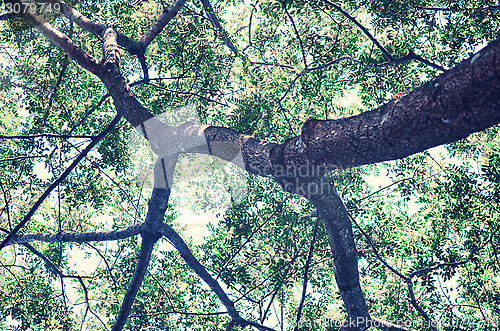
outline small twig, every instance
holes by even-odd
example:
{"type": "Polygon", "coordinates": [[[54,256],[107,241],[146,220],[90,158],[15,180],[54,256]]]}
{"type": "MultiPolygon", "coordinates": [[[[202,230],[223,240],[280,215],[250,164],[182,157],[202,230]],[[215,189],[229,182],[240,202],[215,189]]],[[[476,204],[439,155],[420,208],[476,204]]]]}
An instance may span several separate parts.
{"type": "Polygon", "coordinates": [[[286,7],[286,3],[284,2],[281,3],[286,14],[290,20],[295,33],[299,42],[300,47],[302,55],[304,66],[304,68],[308,68],[307,62],[306,59],[306,54],[304,48],[303,43],[293,18],[289,12],[286,7]]]}

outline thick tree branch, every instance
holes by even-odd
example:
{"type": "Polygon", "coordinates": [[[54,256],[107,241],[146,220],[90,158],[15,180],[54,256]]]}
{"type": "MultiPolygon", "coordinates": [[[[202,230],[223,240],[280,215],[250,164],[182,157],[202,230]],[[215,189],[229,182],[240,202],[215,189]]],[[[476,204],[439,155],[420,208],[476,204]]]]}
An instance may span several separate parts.
{"type": "Polygon", "coordinates": [[[348,324],[354,327],[352,330],[364,330],[370,318],[365,299],[360,286],[359,279],[357,253],[353,235],[351,222],[347,211],[343,203],[330,182],[326,177],[322,176],[318,179],[307,183],[307,188],[301,192],[313,205],[317,209],[318,215],[322,220],[327,232],[333,257],[335,269],[335,279],[348,316],[348,324]]]}
{"type": "Polygon", "coordinates": [[[35,28],[43,35],[63,50],[65,54],[75,61],[85,69],[97,75],[99,75],[101,68],[99,61],[92,57],[79,47],[67,36],[56,29],[42,18],[37,15],[31,15],[27,12],[22,14],[22,18],[35,28]]]}
{"type": "Polygon", "coordinates": [[[401,158],[426,149],[462,138],[474,132],[483,130],[500,122],[499,101],[496,94],[500,85],[500,70],[497,64],[500,60],[500,46],[498,41],[494,41],[486,48],[458,66],[417,89],[372,111],[344,119],[323,121],[309,120],[304,125],[301,136],[291,138],[281,145],[255,139],[230,129],[211,126],[196,126],[188,123],[178,128],[169,127],[154,119],[150,112],[137,101],[123,77],[114,71],[101,77],[108,88],[117,108],[131,124],[148,137],[155,152],[161,155],[183,152],[194,152],[215,155],[231,162],[241,151],[245,165],[240,165],[248,171],[261,176],[273,178],[282,183],[295,176],[293,172],[301,168],[308,169],[312,177],[336,168],[343,168],[401,158]],[[185,147],[190,141],[194,141],[194,146],[185,147]]]}
{"type": "MultiPolygon", "coordinates": [[[[79,11],[68,5],[62,1],[56,0],[50,0],[51,2],[60,4],[62,12],[64,16],[77,24],[81,28],[101,38],[104,38],[104,34],[108,26],[99,22],[94,21],[81,14],[79,11]]],[[[117,31],[117,40],[118,44],[124,48],[129,54],[134,55],[144,54],[144,49],[140,43],[133,40],[127,36],[117,31]]]]}
{"type": "Polygon", "coordinates": [[[295,169],[306,167],[321,173],[331,169],[352,167],[361,165],[402,158],[429,148],[461,139],[472,133],[481,131],[500,122],[500,100],[497,96],[500,88],[500,42],[496,39],[490,45],[456,67],[400,98],[391,101],[374,110],[350,117],[337,120],[309,120],[304,125],[301,136],[292,138],[272,150],[271,156],[275,164],[280,164],[284,167],[295,169]]]}
{"type": "Polygon", "coordinates": [[[163,223],[167,208],[174,168],[177,161],[177,154],[168,159],[158,159],[155,165],[154,172],[155,179],[154,180],[155,187],[148,203],[148,210],[144,224],[141,230],[142,242],[138,262],[132,279],[128,287],[121,306],[119,313],[113,326],[112,331],[121,331],[127,320],[139,289],[144,279],[150,260],[154,245],[162,235],[156,228],[160,227],[163,223]]]}
{"type": "MultiPolygon", "coordinates": [[[[497,92],[500,88],[500,42],[497,40],[481,51],[461,64],[404,96],[381,106],[377,109],[355,116],[334,120],[308,120],[304,125],[301,135],[290,139],[279,145],[250,137],[231,129],[212,126],[198,126],[187,123],[177,129],[178,134],[172,135],[174,129],[161,124],[155,125],[144,124],[157,153],[166,155],[178,152],[193,152],[214,155],[231,162],[240,152],[245,165],[237,164],[249,172],[261,176],[272,178],[284,185],[290,185],[300,170],[312,178],[333,169],[345,168],[401,158],[441,144],[456,141],[474,132],[481,131],[500,122],[500,101],[497,97],[497,92]],[[180,134],[185,138],[177,143],[172,144],[172,137],[180,134]]],[[[131,102],[143,108],[134,98],[131,102]]],[[[121,108],[128,109],[125,104],[121,108]]]]}
{"type": "Polygon", "coordinates": [[[155,243],[161,236],[154,234],[142,234],[142,240],[141,249],[135,271],[132,279],[128,287],[117,317],[112,329],[112,331],[121,331],[125,324],[129,315],[134,301],[140,287],[144,279],[155,243]]]}
{"type": "Polygon", "coordinates": [[[118,67],[120,64],[120,54],[117,42],[117,35],[116,31],[112,28],[106,28],[103,38],[104,40],[103,45],[104,65],[110,67],[108,66],[113,66],[118,67]]]}
{"type": "MultiPolygon", "coordinates": [[[[212,277],[201,263],[196,258],[192,253],[187,245],[177,232],[167,224],[162,222],[168,203],[173,172],[177,158],[175,155],[173,158],[163,161],[161,158],[156,164],[154,173],[155,177],[155,187],[151,198],[149,202],[148,214],[145,223],[147,227],[144,232],[156,236],[153,238],[159,238],[159,234],[164,235],[174,246],[179,252],[181,256],[188,265],[212,290],[218,297],[226,308],[227,312],[238,325],[251,325],[263,330],[273,330],[259,324],[243,319],[236,310],[233,303],[216,280],[212,277]]],[[[122,330],[113,328],[113,330],[122,330]]]]}

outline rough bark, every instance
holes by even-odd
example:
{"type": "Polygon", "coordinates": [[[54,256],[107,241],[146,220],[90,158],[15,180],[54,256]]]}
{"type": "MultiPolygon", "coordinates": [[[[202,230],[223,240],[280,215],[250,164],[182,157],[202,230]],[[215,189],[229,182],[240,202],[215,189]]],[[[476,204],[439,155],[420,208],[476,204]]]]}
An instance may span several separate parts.
{"type": "Polygon", "coordinates": [[[402,97],[391,101],[374,110],[356,116],[335,120],[309,120],[304,124],[301,136],[290,139],[272,152],[274,157],[289,166],[313,165],[313,169],[328,169],[353,167],[361,165],[402,158],[429,148],[461,139],[475,132],[481,131],[500,122],[500,99],[498,95],[500,88],[500,41],[496,40],[461,64],[402,97]]]}
{"type": "MultiPolygon", "coordinates": [[[[148,139],[154,152],[166,159],[175,159],[179,153],[193,152],[214,155],[234,163],[253,174],[271,178],[281,184],[285,190],[303,195],[315,206],[327,230],[335,266],[335,277],[349,318],[342,330],[365,330],[372,321],[360,286],[356,252],[350,219],[344,206],[331,184],[322,175],[330,170],[401,158],[441,144],[455,141],[500,122],[500,99],[498,93],[500,86],[500,41],[493,41],[489,46],[458,66],[402,97],[359,115],[337,120],[309,120],[304,124],[301,135],[291,138],[280,144],[259,140],[231,129],[212,126],[200,126],[187,123],[178,127],[170,127],[157,120],[136,98],[119,70],[118,46],[131,41],[112,29],[89,20],[69,9],[64,13],[82,27],[104,38],[104,61],[94,59],[78,47],[66,36],[46,22],[41,22],[27,15],[23,17],[79,64],[100,78],[107,88],[119,113],[148,139]]],[[[170,239],[178,240],[177,234],[161,223],[167,206],[172,166],[163,166],[163,187],[156,188],[165,192],[155,191],[150,201],[144,228],[139,229],[146,239],[141,260],[124,302],[116,329],[121,329],[125,322],[147,266],[153,245],[160,231],[170,239]]],[[[177,0],[173,11],[166,10],[139,43],[133,42],[137,54],[143,54],[146,47],[180,8],[185,1],[177,0]]],[[[218,283],[201,267],[198,274],[214,289],[237,325],[255,325],[239,317],[231,300],[217,287],[218,283]]],[[[188,264],[197,271],[192,255],[181,239],[176,246],[188,264]]],[[[384,329],[399,329],[387,322],[384,329]]]]}
{"type": "Polygon", "coordinates": [[[318,215],[322,221],[328,234],[331,249],[335,268],[335,277],[337,285],[348,315],[345,330],[364,330],[366,325],[369,325],[370,317],[363,293],[360,286],[358,268],[357,253],[353,235],[351,222],[347,211],[343,203],[330,182],[326,177],[322,176],[317,180],[309,182],[301,192],[312,204],[317,209],[318,215]]]}

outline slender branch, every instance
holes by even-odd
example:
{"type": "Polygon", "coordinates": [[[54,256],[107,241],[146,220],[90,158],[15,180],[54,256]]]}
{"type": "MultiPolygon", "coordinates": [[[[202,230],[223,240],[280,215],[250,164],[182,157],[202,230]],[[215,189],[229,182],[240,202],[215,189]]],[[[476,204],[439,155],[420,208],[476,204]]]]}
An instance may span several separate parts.
{"type": "Polygon", "coordinates": [[[51,138],[58,138],[67,139],[71,138],[80,139],[91,139],[95,138],[95,136],[87,135],[79,135],[61,134],[43,133],[39,133],[41,134],[25,135],[11,135],[13,136],[0,135],[0,139],[32,139],[44,137],[51,138]]]}
{"type": "Polygon", "coordinates": [[[99,256],[104,263],[111,279],[113,283],[115,289],[119,288],[118,287],[118,285],[112,271],[112,269],[109,264],[104,254],[100,252],[100,250],[96,247],[89,243],[86,244],[93,249],[99,256]]]}
{"type": "Polygon", "coordinates": [[[302,75],[312,71],[321,70],[338,63],[344,61],[350,61],[360,65],[367,69],[375,69],[387,67],[397,65],[406,62],[414,60],[419,61],[427,65],[443,72],[449,70],[449,68],[433,62],[420,56],[416,54],[411,50],[407,55],[397,58],[395,58],[389,61],[378,64],[367,64],[357,59],[353,58],[349,56],[344,56],[331,61],[322,65],[304,70],[299,74],[302,75]]]}
{"type": "Polygon", "coordinates": [[[270,215],[252,232],[236,251],[225,263],[222,267],[217,273],[216,279],[218,279],[220,275],[225,269],[234,259],[241,251],[245,246],[251,240],[255,234],[259,232],[263,227],[266,224],[272,219],[277,212],[282,210],[283,206],[287,200],[292,196],[288,195],[285,199],[283,199],[270,215]]]}
{"type": "Polygon", "coordinates": [[[241,320],[239,313],[235,310],[234,303],[229,298],[220,285],[207,271],[203,265],[196,259],[189,248],[179,234],[167,224],[162,224],[157,230],[161,232],[175,247],[179,252],[181,256],[191,269],[208,285],[221,301],[226,308],[229,315],[234,319],[241,320]]]}
{"type": "Polygon", "coordinates": [[[10,233],[2,242],[0,245],[0,250],[6,246],[13,238],[22,227],[28,222],[39,207],[56,187],[66,179],[66,178],[85,156],[112,130],[121,119],[121,115],[117,114],[112,121],[99,135],[92,139],[88,146],[78,155],[72,163],[45,191],[42,195],[35,203],[28,212],[23,219],[10,233]]]}
{"type": "MultiPolygon", "coordinates": [[[[55,98],[58,91],[64,75],[68,66],[69,62],[67,54],[64,59],[64,62],[54,87],[51,94],[50,93],[50,98],[47,105],[46,110],[46,114],[44,120],[44,124],[45,124],[48,113],[52,106],[54,99],[55,98]]],[[[71,38],[71,32],[69,37],[71,38]]]]}
{"type": "Polygon", "coordinates": [[[82,277],[78,276],[77,278],[79,281],[82,287],[83,292],[84,292],[85,301],[87,306],[87,310],[91,312],[100,322],[103,326],[105,330],[108,330],[107,326],[98,314],[93,311],[90,306],[90,302],[88,292],[87,286],[85,284],[82,277]]]}
{"type": "Polygon", "coordinates": [[[28,234],[19,236],[15,236],[5,245],[7,246],[15,244],[22,244],[37,241],[45,242],[49,243],[66,242],[82,243],[91,242],[113,241],[127,238],[138,235],[144,225],[143,223],[136,225],[120,230],[105,232],[72,233],[46,234],[34,233],[36,234],[28,234]]]}
{"type": "Polygon", "coordinates": [[[22,156],[12,157],[10,158],[0,159],[0,162],[14,161],[17,160],[26,159],[43,158],[47,156],[41,155],[34,155],[32,156],[22,156]]]}
{"type": "Polygon", "coordinates": [[[431,330],[436,331],[438,330],[435,326],[435,324],[429,316],[422,308],[418,303],[415,297],[414,291],[413,290],[413,286],[411,278],[408,278],[406,282],[407,284],[408,290],[410,297],[410,302],[420,315],[424,318],[427,323],[427,325],[431,330]]]}
{"type": "Polygon", "coordinates": [[[425,58],[421,56],[416,54],[411,50],[407,56],[411,59],[419,61],[431,67],[444,72],[445,71],[449,70],[449,68],[448,67],[438,63],[425,58]]]}
{"type": "MultiPolygon", "coordinates": [[[[62,277],[67,277],[54,263],[43,254],[37,250],[31,245],[27,243],[22,244],[22,245],[35,255],[47,263],[47,264],[59,277],[64,278],[62,277]]],[[[69,276],[72,277],[77,278],[79,277],[73,276],[69,276]]]]}
{"type": "Polygon", "coordinates": [[[147,65],[146,59],[143,53],[142,55],[138,55],[138,59],[141,65],[141,66],[143,73],[143,77],[142,81],[145,83],[149,82],[150,80],[149,73],[149,69],[147,65]]]}
{"type": "MultiPolygon", "coordinates": [[[[245,298],[246,299],[250,301],[252,301],[253,300],[247,297],[251,292],[252,292],[263,284],[274,276],[278,274],[282,269],[287,268],[287,271],[284,272],[285,275],[298,258],[303,256],[305,254],[301,254],[298,250],[286,264],[284,264],[270,274],[257,284],[248,289],[240,296],[235,300],[233,301],[236,303],[240,301],[245,298]]],[[[241,291],[238,292],[241,293],[241,291]]]]}
{"type": "Polygon", "coordinates": [[[296,322],[294,330],[296,331],[298,330],[301,317],[302,313],[303,305],[305,300],[308,280],[308,275],[310,262],[312,258],[315,243],[317,235],[319,217],[314,224],[313,233],[308,254],[305,265],[304,269],[303,284],[301,299],[297,309],[296,322]]]}
{"type": "Polygon", "coordinates": [[[169,8],[165,8],[163,12],[160,16],[151,27],[141,38],[139,42],[142,45],[143,49],[146,49],[152,41],[175,16],[185,3],[188,0],[176,0],[169,8]]]}
{"type": "Polygon", "coordinates": [[[229,35],[228,34],[224,29],[221,24],[212,6],[209,1],[210,0],[201,0],[201,1],[206,12],[212,24],[219,32],[222,38],[225,42],[228,47],[233,51],[237,57],[240,53],[231,40],[229,35]]]}
{"type": "Polygon", "coordinates": [[[206,313],[190,312],[186,312],[173,310],[173,311],[160,312],[150,313],[138,315],[130,315],[130,318],[137,318],[155,316],[166,315],[175,314],[193,316],[210,316],[223,315],[228,313],[226,312],[218,312],[206,313]]]}
{"type": "Polygon", "coordinates": [[[476,248],[471,251],[466,259],[461,261],[453,262],[438,263],[431,267],[425,268],[412,272],[408,277],[408,279],[412,279],[414,277],[423,273],[427,273],[441,268],[448,267],[456,267],[468,263],[474,256],[478,252],[486,247],[486,246],[491,240],[498,231],[500,231],[500,227],[497,227],[488,237],[482,245],[476,248]]]}
{"type": "Polygon", "coordinates": [[[291,22],[293,28],[299,42],[300,50],[301,48],[302,57],[304,65],[304,68],[308,68],[307,62],[306,59],[306,54],[305,52],[303,43],[293,18],[289,12],[286,7],[286,3],[284,1],[281,3],[286,14],[291,22]]]}
{"type": "Polygon", "coordinates": [[[276,63],[272,62],[265,62],[253,61],[248,62],[251,64],[258,65],[275,66],[290,69],[294,69],[294,67],[289,65],[276,63]]]}
{"type": "Polygon", "coordinates": [[[369,31],[352,16],[341,8],[340,6],[327,0],[324,0],[325,3],[330,6],[334,8],[356,25],[359,29],[363,31],[363,32],[377,47],[384,54],[387,59],[392,61],[394,59],[392,55],[387,51],[369,31]]]}
{"type": "Polygon", "coordinates": [[[416,9],[430,11],[467,11],[484,10],[488,10],[495,11],[500,10],[500,5],[489,5],[491,6],[483,7],[470,7],[457,9],[441,7],[429,7],[415,6],[416,9]]]}
{"type": "Polygon", "coordinates": [[[399,277],[407,281],[409,277],[408,277],[404,275],[398,271],[384,260],[379,253],[378,250],[371,239],[371,238],[361,227],[350,213],[349,212],[349,217],[363,235],[365,237],[372,248],[378,260],[383,264],[391,271],[399,277]]]}

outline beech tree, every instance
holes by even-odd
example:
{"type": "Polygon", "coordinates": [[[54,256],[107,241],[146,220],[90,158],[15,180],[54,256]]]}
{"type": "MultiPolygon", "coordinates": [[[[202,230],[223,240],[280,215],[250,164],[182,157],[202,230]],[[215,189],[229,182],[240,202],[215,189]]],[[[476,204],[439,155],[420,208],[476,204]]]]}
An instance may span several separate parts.
{"type": "Polygon", "coordinates": [[[497,38],[499,5],[492,1],[295,1],[281,0],[233,1],[105,1],[22,1],[4,1],[1,34],[2,71],[0,123],[1,248],[0,322],[4,328],[32,329],[231,330],[255,328],[261,330],[445,330],[496,329],[500,310],[499,230],[500,152],[497,125],[500,121],[500,43],[497,38]],[[212,224],[203,244],[193,245],[177,218],[183,198],[191,201],[190,208],[199,213],[221,212],[221,198],[212,180],[229,186],[231,206],[212,224]],[[130,148],[134,131],[143,136],[155,158],[151,188],[147,184],[147,172],[137,173],[144,159],[130,148]],[[205,155],[212,172],[182,191],[180,162],[192,168],[201,166],[197,155],[205,155]],[[94,270],[80,272],[70,262],[79,248],[102,261],[94,270]],[[216,173],[228,163],[242,169],[245,191],[237,197],[231,185],[242,180],[232,172],[216,173]],[[368,181],[375,176],[391,180],[385,187],[373,187],[368,181]],[[72,303],[66,291],[71,283],[80,299],[72,303]],[[446,144],[441,159],[427,149],[446,144]],[[189,106],[201,123],[181,114],[189,106]]]}

